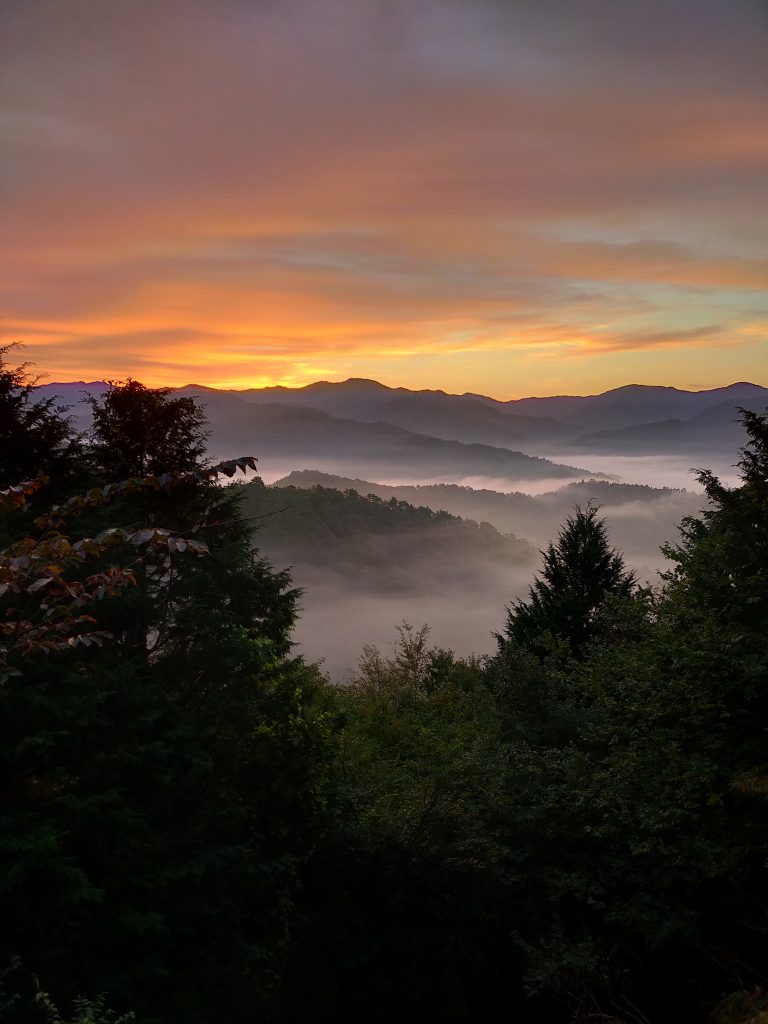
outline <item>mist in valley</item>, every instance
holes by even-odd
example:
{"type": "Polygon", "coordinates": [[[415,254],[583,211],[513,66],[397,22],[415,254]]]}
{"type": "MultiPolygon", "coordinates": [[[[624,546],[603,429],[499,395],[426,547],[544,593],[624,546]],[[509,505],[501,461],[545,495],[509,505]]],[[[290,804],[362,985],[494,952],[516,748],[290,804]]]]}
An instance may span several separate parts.
{"type": "Polygon", "coordinates": [[[470,480],[418,485],[400,479],[377,481],[337,477],[312,471],[296,472],[275,480],[274,472],[264,476],[273,486],[262,488],[261,495],[272,494],[278,511],[258,524],[256,543],[277,568],[289,568],[295,586],[303,590],[300,617],[295,631],[296,651],[312,661],[319,661],[332,679],[342,682],[351,679],[365,645],[372,644],[389,655],[400,623],[431,626],[430,643],[463,655],[491,655],[496,649],[495,633],[503,627],[507,604],[525,596],[541,564],[541,552],[576,506],[599,505],[612,545],[620,549],[641,583],[654,585],[669,563],[659,548],[678,539],[681,518],[699,513],[706,503],[701,490],[671,488],[670,481],[697,484],[680,459],[669,458],[656,461],[659,475],[654,477],[651,460],[613,459],[603,469],[626,483],[604,480],[557,482],[548,490],[523,489],[524,481],[470,480]],[[416,509],[444,510],[467,526],[462,535],[453,521],[425,524],[413,530],[404,520],[387,532],[374,523],[342,519],[337,509],[313,502],[300,529],[295,522],[296,509],[289,508],[302,488],[308,495],[354,490],[361,500],[371,493],[383,512],[387,502],[406,503],[416,509]]]}
{"type": "Polygon", "coordinates": [[[364,645],[372,644],[388,655],[396,639],[396,627],[404,622],[414,625],[430,625],[430,645],[453,650],[462,655],[492,653],[496,646],[493,633],[503,627],[506,605],[513,596],[525,594],[532,573],[513,566],[509,572],[489,575],[486,586],[480,591],[466,591],[459,588],[431,594],[413,592],[384,596],[373,590],[351,593],[341,579],[319,579],[300,571],[294,574],[296,584],[305,586],[300,615],[294,634],[297,645],[296,650],[312,661],[320,661],[323,668],[335,682],[347,682],[353,677],[364,645]]]}
{"type": "MultiPolygon", "coordinates": [[[[728,486],[737,485],[740,479],[736,463],[738,456],[735,449],[732,455],[705,453],[675,453],[663,455],[636,455],[591,453],[580,455],[581,460],[597,472],[624,483],[644,484],[658,488],[667,487],[702,492],[695,473],[700,469],[710,469],[728,486]]],[[[554,451],[545,456],[556,462],[565,456],[554,451]]]]}

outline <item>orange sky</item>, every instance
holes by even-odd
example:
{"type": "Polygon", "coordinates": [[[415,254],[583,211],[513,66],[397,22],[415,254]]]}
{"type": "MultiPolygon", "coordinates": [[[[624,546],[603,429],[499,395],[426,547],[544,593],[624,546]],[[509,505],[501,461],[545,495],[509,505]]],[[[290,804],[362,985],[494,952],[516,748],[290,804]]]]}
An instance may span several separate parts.
{"type": "Polygon", "coordinates": [[[593,392],[633,381],[702,389],[744,379],[768,385],[768,17],[759,0],[549,0],[280,0],[5,0],[0,67],[4,246],[0,305],[4,341],[22,340],[28,357],[53,380],[134,376],[150,384],[200,383],[237,387],[366,376],[391,384],[483,392],[497,396],[593,392]]]}

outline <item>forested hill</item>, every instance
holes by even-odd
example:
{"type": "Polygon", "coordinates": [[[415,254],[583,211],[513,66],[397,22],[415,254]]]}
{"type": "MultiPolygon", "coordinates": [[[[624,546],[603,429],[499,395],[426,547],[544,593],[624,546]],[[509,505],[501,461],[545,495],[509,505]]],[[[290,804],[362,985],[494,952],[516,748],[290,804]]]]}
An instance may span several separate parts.
{"type": "Polygon", "coordinates": [[[406,485],[395,486],[323,473],[312,470],[295,471],[277,482],[276,486],[313,487],[318,485],[342,490],[353,489],[362,494],[372,494],[386,500],[394,499],[449,512],[454,515],[490,523],[503,533],[511,532],[539,546],[548,542],[575,505],[598,504],[606,518],[612,541],[636,558],[651,563],[657,559],[659,546],[678,538],[677,525],[685,515],[696,514],[704,503],[701,495],[689,491],[589,479],[570,483],[553,491],[536,496],[515,491],[505,492],[451,484],[406,485]]]}
{"type": "Polygon", "coordinates": [[[417,507],[404,501],[318,486],[310,488],[267,486],[259,479],[242,487],[245,494],[244,510],[258,530],[256,542],[276,567],[294,566],[296,580],[303,583],[320,575],[326,583],[330,574],[343,578],[344,586],[381,591],[430,592],[436,587],[488,588],[488,572],[535,562],[537,553],[527,541],[503,534],[488,523],[479,523],[425,507],[417,507]]]}

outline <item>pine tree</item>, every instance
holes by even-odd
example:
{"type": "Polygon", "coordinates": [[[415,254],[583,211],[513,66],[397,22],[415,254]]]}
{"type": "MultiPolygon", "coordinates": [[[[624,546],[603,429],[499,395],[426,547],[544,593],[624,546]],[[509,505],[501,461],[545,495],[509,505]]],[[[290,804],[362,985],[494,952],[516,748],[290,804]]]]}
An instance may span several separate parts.
{"type": "Polygon", "coordinates": [[[100,397],[90,396],[89,400],[93,416],[93,425],[90,432],[91,452],[96,464],[114,477],[121,478],[161,473],[169,469],[186,470],[198,466],[205,452],[206,420],[204,412],[191,397],[172,397],[171,388],[148,388],[138,381],[129,378],[124,382],[110,381],[110,390],[100,397]]]}
{"type": "Polygon", "coordinates": [[[598,518],[598,508],[590,505],[584,510],[577,506],[573,515],[568,517],[557,538],[543,553],[544,564],[540,575],[530,589],[528,601],[518,600],[509,608],[504,634],[499,640],[513,641],[535,653],[543,654],[562,644],[576,657],[596,635],[598,614],[608,595],[629,596],[636,583],[635,575],[626,568],[621,554],[609,545],[604,519],[598,518]]]}

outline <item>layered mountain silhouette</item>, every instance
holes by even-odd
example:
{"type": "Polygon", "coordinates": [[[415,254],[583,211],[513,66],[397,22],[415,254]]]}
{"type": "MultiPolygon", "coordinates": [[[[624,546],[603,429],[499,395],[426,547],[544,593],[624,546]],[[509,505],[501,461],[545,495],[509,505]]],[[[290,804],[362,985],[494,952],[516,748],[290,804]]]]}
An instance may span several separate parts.
{"type": "Polygon", "coordinates": [[[281,387],[254,389],[236,393],[243,400],[259,406],[275,402],[322,411],[344,419],[367,423],[384,422],[436,438],[522,450],[544,455],[553,450],[587,454],[614,453],[648,455],[678,451],[682,453],[735,453],[745,440],[738,413],[740,406],[761,412],[768,404],[768,389],[748,382],[697,392],[662,386],[628,385],[593,396],[560,396],[503,401],[472,394],[454,395],[434,390],[413,391],[405,388],[391,388],[371,380],[353,378],[343,382],[320,382],[296,389],[281,387]]]}
{"type": "MultiPolygon", "coordinates": [[[[586,469],[557,463],[507,447],[448,439],[412,430],[384,420],[362,421],[293,402],[263,401],[235,393],[191,385],[178,389],[177,394],[197,397],[205,407],[211,430],[209,448],[212,456],[222,459],[245,453],[256,453],[263,467],[285,470],[308,464],[328,472],[357,475],[374,473],[382,477],[418,480],[453,480],[476,476],[531,481],[574,478],[590,474],[586,469]]],[[[89,407],[83,400],[84,393],[100,394],[106,386],[101,382],[52,385],[40,387],[41,396],[54,396],[72,407],[73,416],[82,424],[88,421],[89,407]]]]}
{"type": "Polygon", "coordinates": [[[588,432],[561,445],[563,450],[578,453],[664,454],[672,452],[700,455],[713,454],[735,454],[744,443],[745,437],[739,414],[740,407],[762,412],[768,403],[768,393],[763,389],[754,389],[738,398],[730,398],[703,409],[688,418],[678,417],[588,432]]]}
{"type": "MultiPolygon", "coordinates": [[[[727,454],[735,456],[745,439],[738,412],[739,406],[762,412],[768,404],[768,389],[746,382],[696,393],[669,387],[630,385],[592,396],[560,396],[501,401],[486,396],[388,387],[375,381],[353,378],[343,382],[319,382],[300,388],[273,387],[235,391],[188,385],[176,390],[204,403],[211,426],[211,455],[226,457],[253,450],[263,463],[287,471],[305,466],[342,476],[414,481],[460,481],[484,477],[508,482],[571,479],[597,475],[579,467],[592,454],[652,455],[676,453],[699,457],[727,454]],[[561,455],[556,462],[545,458],[555,452],[561,455]]],[[[73,408],[74,416],[84,422],[89,412],[82,393],[100,394],[108,386],[99,381],[43,385],[41,395],[54,395],[73,408]]]]}

